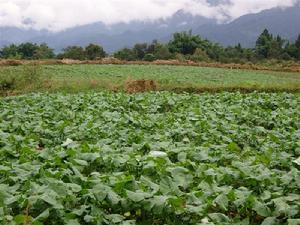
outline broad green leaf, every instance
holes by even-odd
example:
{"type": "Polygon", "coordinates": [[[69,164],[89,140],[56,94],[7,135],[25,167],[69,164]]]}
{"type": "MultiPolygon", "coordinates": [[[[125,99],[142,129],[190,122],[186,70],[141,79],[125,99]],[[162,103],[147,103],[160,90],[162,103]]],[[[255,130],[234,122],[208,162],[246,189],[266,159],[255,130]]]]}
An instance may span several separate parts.
{"type": "Polygon", "coordinates": [[[69,138],[67,138],[65,142],[63,142],[61,146],[64,147],[66,147],[72,144],[73,142],[73,140],[69,138]]]}
{"type": "Polygon", "coordinates": [[[223,210],[227,210],[229,201],[226,195],[225,194],[221,194],[214,200],[216,204],[217,203],[223,210]]]}
{"type": "Polygon", "coordinates": [[[160,151],[151,151],[149,154],[149,156],[154,157],[154,158],[157,157],[167,157],[168,156],[167,153],[160,151]]]}
{"type": "Polygon", "coordinates": [[[42,221],[48,218],[50,214],[50,213],[49,209],[47,209],[38,216],[33,220],[35,221],[42,221]]]}
{"type": "Polygon", "coordinates": [[[214,222],[222,224],[225,224],[230,222],[230,220],[226,215],[219,213],[212,213],[207,216],[214,222]]]}
{"type": "Polygon", "coordinates": [[[81,224],[77,221],[79,220],[73,219],[71,220],[67,220],[69,221],[65,224],[68,225],[79,225],[81,224]]]}
{"type": "Polygon", "coordinates": [[[300,157],[298,158],[292,162],[294,162],[294,163],[300,166],[300,157]]]}
{"type": "Polygon", "coordinates": [[[279,225],[277,219],[274,217],[269,217],[265,219],[261,225],[279,225]]]}
{"type": "Polygon", "coordinates": [[[288,219],[288,225],[299,225],[300,223],[300,219],[288,219]]]}
{"type": "Polygon", "coordinates": [[[144,193],[138,192],[132,192],[127,190],[126,193],[128,198],[134,202],[140,202],[145,199],[145,197],[144,193]]]}
{"type": "Polygon", "coordinates": [[[255,201],[255,203],[253,208],[254,212],[255,210],[257,214],[261,216],[266,217],[270,216],[271,213],[269,208],[264,204],[258,201],[255,201]]]}

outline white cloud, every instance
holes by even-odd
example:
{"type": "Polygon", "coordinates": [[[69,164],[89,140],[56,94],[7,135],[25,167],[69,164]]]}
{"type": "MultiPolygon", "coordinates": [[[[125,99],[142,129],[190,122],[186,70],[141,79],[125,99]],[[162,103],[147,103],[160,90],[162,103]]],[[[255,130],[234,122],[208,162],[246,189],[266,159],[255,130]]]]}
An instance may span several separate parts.
{"type": "Polygon", "coordinates": [[[41,29],[45,28],[54,31],[61,30],[73,26],[86,24],[99,21],[109,24],[120,22],[128,22],[132,20],[150,20],[170,16],[180,9],[196,14],[211,18],[215,18],[222,20],[227,16],[231,18],[236,18],[244,14],[258,12],[262,10],[278,6],[284,7],[292,5],[299,0],[205,0],[0,0],[0,26],[32,27],[37,29],[41,29]]]}

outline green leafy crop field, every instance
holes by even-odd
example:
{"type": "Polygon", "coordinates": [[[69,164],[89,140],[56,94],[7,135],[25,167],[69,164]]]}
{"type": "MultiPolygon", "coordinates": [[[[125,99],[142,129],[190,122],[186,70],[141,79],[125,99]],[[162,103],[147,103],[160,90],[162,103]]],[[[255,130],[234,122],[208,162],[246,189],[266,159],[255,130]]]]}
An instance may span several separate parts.
{"type": "MultiPolygon", "coordinates": [[[[229,93],[195,95],[191,94],[176,94],[167,92],[130,95],[119,93],[100,93],[62,94],[33,94],[0,99],[0,224],[67,224],[71,225],[84,224],[163,224],[174,225],[178,224],[243,225],[300,225],[300,98],[299,94],[229,93]]],[[[84,78],[84,67],[49,67],[48,70],[63,70],[70,69],[69,73],[74,75],[73,68],[84,78]]],[[[93,67],[94,76],[100,76],[99,70],[109,67],[93,67]]],[[[197,71],[196,67],[186,70],[197,71]]],[[[218,70],[202,69],[210,72],[218,70]]],[[[67,72],[61,77],[69,77],[67,72]]],[[[110,73],[117,77],[118,73],[110,73]]]]}
{"type": "MultiPolygon", "coordinates": [[[[189,92],[196,91],[228,91],[240,89],[241,91],[245,90],[254,91],[252,90],[267,91],[300,91],[300,73],[263,71],[213,68],[186,66],[145,65],[48,65],[42,66],[37,70],[34,70],[35,75],[48,81],[46,87],[42,85],[37,85],[38,89],[61,90],[69,90],[78,91],[94,89],[92,90],[123,90],[124,82],[128,79],[144,79],[156,81],[159,90],[174,91],[185,91],[189,92]]],[[[24,66],[16,67],[4,67],[0,68],[0,79],[1,73],[10,76],[24,73],[24,66]]]]}

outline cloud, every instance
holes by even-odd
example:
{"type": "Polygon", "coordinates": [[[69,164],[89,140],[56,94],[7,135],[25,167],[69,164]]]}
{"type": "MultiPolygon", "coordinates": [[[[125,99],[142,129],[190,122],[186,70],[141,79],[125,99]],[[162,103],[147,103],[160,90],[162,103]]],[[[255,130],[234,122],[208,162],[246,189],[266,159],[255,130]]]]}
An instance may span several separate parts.
{"type": "Polygon", "coordinates": [[[164,18],[170,16],[178,10],[183,9],[188,12],[210,18],[215,18],[221,21],[229,18],[233,19],[245,14],[258,12],[262,10],[274,7],[286,7],[295,4],[298,0],[205,0],[50,0],[0,0],[0,26],[14,26],[27,28],[44,29],[48,29],[53,31],[57,31],[78,25],[82,25],[94,22],[102,21],[107,24],[111,24],[119,22],[128,22],[134,20],[153,20],[159,18],[164,18]]]}

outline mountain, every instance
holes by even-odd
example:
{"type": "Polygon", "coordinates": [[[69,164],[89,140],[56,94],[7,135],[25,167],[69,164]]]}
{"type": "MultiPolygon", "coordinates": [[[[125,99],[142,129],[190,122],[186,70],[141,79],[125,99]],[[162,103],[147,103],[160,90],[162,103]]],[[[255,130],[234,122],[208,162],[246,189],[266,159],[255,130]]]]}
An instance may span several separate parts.
{"type": "Polygon", "coordinates": [[[102,44],[107,52],[112,52],[124,47],[130,47],[138,42],[150,42],[155,39],[166,43],[171,37],[172,33],[179,31],[184,31],[192,29],[194,33],[199,34],[203,37],[224,45],[233,45],[240,43],[244,46],[250,47],[253,46],[258,36],[265,28],[269,29],[271,33],[278,34],[289,40],[294,40],[300,32],[300,3],[295,6],[283,9],[281,8],[275,8],[258,13],[245,15],[231,22],[222,24],[218,24],[216,20],[190,14],[180,10],[172,16],[168,18],[151,21],[133,21],[129,23],[120,23],[108,26],[100,22],[71,28],[55,33],[43,30],[41,31],[20,29],[13,27],[0,27],[0,46],[6,45],[12,43],[19,43],[28,41],[39,43],[45,42],[57,52],[63,48],[70,45],[80,45],[84,46],[90,43],[102,44]]]}
{"type": "Polygon", "coordinates": [[[182,31],[191,29],[195,29],[200,26],[206,24],[215,24],[215,20],[209,19],[199,16],[192,16],[191,14],[179,11],[170,18],[155,20],[157,21],[135,21],[128,23],[120,23],[108,26],[100,22],[82,26],[74,27],[58,33],[49,34],[42,37],[32,38],[31,41],[39,43],[44,41],[57,50],[59,50],[68,45],[85,45],[92,43],[101,44],[108,52],[112,52],[124,47],[129,47],[138,42],[150,42],[155,39],[162,41],[167,41],[170,37],[171,34],[177,31],[182,31]]]}
{"type": "Polygon", "coordinates": [[[256,40],[259,34],[266,28],[272,33],[276,35],[278,34],[286,39],[291,41],[295,40],[300,32],[300,3],[292,7],[286,8],[275,8],[263,11],[259,13],[255,14],[249,14],[241,17],[227,24],[222,24],[211,26],[204,25],[199,27],[196,31],[199,34],[210,40],[220,43],[226,46],[229,45],[235,45],[240,42],[243,46],[250,47],[254,46],[256,40]]]}
{"type": "Polygon", "coordinates": [[[49,31],[43,30],[39,31],[32,29],[22,29],[14,27],[0,27],[0,46],[2,46],[13,43],[19,43],[39,37],[43,37],[49,33],[49,31]]]}
{"type": "Polygon", "coordinates": [[[209,24],[216,24],[215,19],[210,19],[200,16],[194,16],[181,10],[170,17],[165,19],[160,19],[153,21],[133,21],[129,23],[120,23],[109,26],[99,22],[82,26],[73,27],[57,33],[45,32],[46,31],[25,30],[12,27],[8,27],[0,28],[0,47],[12,43],[30,42],[39,43],[46,43],[58,52],[65,47],[71,45],[79,45],[84,46],[93,43],[102,45],[107,52],[112,52],[124,47],[130,47],[138,42],[150,42],[155,39],[165,42],[171,38],[171,34],[177,31],[183,31],[197,28],[202,25],[209,24]]]}

